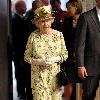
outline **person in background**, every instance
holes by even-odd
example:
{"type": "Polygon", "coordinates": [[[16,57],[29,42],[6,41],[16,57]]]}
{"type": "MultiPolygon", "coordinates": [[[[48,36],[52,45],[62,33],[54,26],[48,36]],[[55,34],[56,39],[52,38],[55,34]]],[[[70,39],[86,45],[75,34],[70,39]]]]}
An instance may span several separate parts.
{"type": "Polygon", "coordinates": [[[37,6],[38,7],[42,5],[48,5],[49,3],[49,1],[47,0],[36,0],[32,2],[32,8],[26,12],[25,17],[26,17],[27,25],[27,33],[29,34],[35,30],[36,30],[37,27],[36,26],[32,21],[34,18],[34,12],[37,6]]]}
{"type": "Polygon", "coordinates": [[[78,76],[82,79],[83,79],[82,85],[83,90],[82,95],[82,100],[94,100],[95,98],[97,89],[99,85],[100,73],[100,43],[99,45],[100,41],[100,0],[95,0],[96,2],[96,7],[95,7],[92,9],[82,14],[81,15],[79,18],[78,25],[75,38],[75,49],[76,53],[75,51],[76,57],[76,64],[78,72],[78,76]]]}
{"type": "Polygon", "coordinates": [[[43,4],[47,6],[48,4],[49,6],[49,0],[40,0],[44,3],[43,4]]]}
{"type": "Polygon", "coordinates": [[[52,29],[53,28],[59,31],[63,32],[63,22],[66,17],[69,17],[69,13],[68,15],[67,11],[63,11],[61,8],[61,1],[59,0],[50,0],[50,5],[51,3],[53,17],[55,17],[54,21],[52,25],[52,29]]]}
{"type": "Polygon", "coordinates": [[[64,40],[63,35],[62,33],[58,31],[51,28],[51,23],[53,23],[54,17],[52,17],[51,11],[51,7],[49,6],[41,6],[35,10],[35,15],[34,22],[37,27],[39,27],[35,31],[31,33],[28,39],[25,52],[24,55],[24,60],[30,64],[31,64],[31,82],[32,92],[34,100],[62,100],[61,91],[59,86],[57,82],[57,78],[56,76],[60,71],[60,63],[61,63],[67,59],[68,55],[67,49],[66,49],[64,40]]]}
{"type": "Polygon", "coordinates": [[[26,95],[25,90],[25,69],[23,61],[24,62],[23,56],[24,58],[24,34],[26,33],[25,28],[25,22],[24,17],[23,15],[25,14],[27,7],[26,9],[26,5],[24,1],[20,0],[21,1],[16,1],[15,6],[16,12],[14,14],[12,18],[12,42],[13,50],[13,54],[15,69],[15,75],[17,83],[17,87],[18,97],[21,98],[25,98],[26,95]]]}
{"type": "Polygon", "coordinates": [[[35,30],[36,30],[37,27],[36,26],[32,21],[34,18],[34,12],[36,8],[41,6],[42,5],[43,5],[42,1],[38,0],[36,0],[32,2],[32,8],[26,12],[25,17],[26,17],[27,25],[27,33],[29,34],[35,30]],[[40,2],[41,2],[41,3],[40,4],[40,2]]]}
{"type": "Polygon", "coordinates": [[[75,49],[74,42],[76,31],[77,22],[80,15],[82,11],[82,5],[80,3],[76,2],[72,2],[68,1],[66,4],[66,9],[67,7],[68,12],[70,15],[69,17],[65,18],[64,22],[63,33],[66,45],[67,51],[68,49],[68,59],[67,59],[65,63],[64,61],[63,67],[64,65],[68,78],[68,85],[64,86],[64,94],[65,100],[75,100],[76,92],[74,91],[75,89],[76,82],[78,82],[77,72],[77,68],[75,66],[75,49]]]}

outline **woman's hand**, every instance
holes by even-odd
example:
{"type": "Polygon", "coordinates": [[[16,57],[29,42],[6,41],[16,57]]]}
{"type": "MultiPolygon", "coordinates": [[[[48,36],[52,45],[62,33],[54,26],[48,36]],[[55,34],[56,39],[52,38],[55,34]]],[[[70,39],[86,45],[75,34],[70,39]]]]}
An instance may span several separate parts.
{"type": "Polygon", "coordinates": [[[32,64],[33,65],[46,65],[46,61],[42,59],[33,59],[31,60],[32,64]]]}
{"type": "Polygon", "coordinates": [[[53,63],[57,63],[57,62],[61,61],[61,57],[59,56],[55,57],[52,57],[47,59],[47,62],[51,62],[53,65],[53,63]]]}
{"type": "Polygon", "coordinates": [[[44,66],[49,65],[49,66],[53,64],[54,63],[48,60],[42,59],[32,59],[31,63],[32,61],[32,65],[40,65],[44,66]]]}

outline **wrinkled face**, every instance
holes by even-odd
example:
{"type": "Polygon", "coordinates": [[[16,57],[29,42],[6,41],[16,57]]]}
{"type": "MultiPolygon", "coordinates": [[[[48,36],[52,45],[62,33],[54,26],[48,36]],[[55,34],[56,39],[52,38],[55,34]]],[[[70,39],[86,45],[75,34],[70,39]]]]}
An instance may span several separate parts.
{"type": "Polygon", "coordinates": [[[77,13],[77,8],[74,6],[69,6],[68,11],[70,13],[73,15],[77,13]]]}
{"type": "Polygon", "coordinates": [[[51,19],[47,19],[45,20],[39,20],[38,25],[40,30],[44,31],[48,31],[50,29],[52,21],[51,19]]]}
{"type": "Polygon", "coordinates": [[[95,0],[98,7],[99,9],[100,7],[100,0],[95,0]]]}

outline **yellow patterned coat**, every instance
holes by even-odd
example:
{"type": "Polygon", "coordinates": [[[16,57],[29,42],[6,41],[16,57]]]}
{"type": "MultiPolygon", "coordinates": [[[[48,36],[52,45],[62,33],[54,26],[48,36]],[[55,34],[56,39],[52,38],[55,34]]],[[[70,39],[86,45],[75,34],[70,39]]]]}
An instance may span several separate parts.
{"type": "Polygon", "coordinates": [[[60,70],[60,63],[67,59],[68,55],[68,53],[66,49],[64,39],[62,33],[56,30],[53,30],[52,28],[51,34],[52,34],[49,38],[45,36],[44,35],[39,33],[39,30],[37,30],[32,33],[31,34],[28,39],[28,40],[25,53],[24,56],[25,61],[31,64],[31,82],[32,92],[34,99],[35,100],[62,100],[61,97],[61,92],[60,88],[57,83],[56,75],[60,70]],[[32,65],[31,60],[32,59],[37,59],[41,58],[43,59],[51,57],[57,57],[55,56],[59,56],[63,59],[58,63],[56,63],[51,66],[40,66],[32,65]]]}

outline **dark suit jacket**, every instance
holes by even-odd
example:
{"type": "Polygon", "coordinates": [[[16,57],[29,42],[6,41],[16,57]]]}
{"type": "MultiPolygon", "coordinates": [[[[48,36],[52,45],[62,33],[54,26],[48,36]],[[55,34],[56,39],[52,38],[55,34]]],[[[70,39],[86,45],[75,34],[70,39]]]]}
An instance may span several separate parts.
{"type": "Polygon", "coordinates": [[[75,41],[76,53],[76,57],[77,67],[79,67],[84,66],[86,69],[88,73],[88,75],[93,76],[99,73],[100,73],[100,24],[97,14],[96,8],[93,8],[93,9],[87,12],[82,14],[79,19],[76,35],[75,41]]]}
{"type": "Polygon", "coordinates": [[[14,58],[18,59],[22,59],[24,56],[25,45],[24,41],[26,36],[26,31],[27,27],[26,29],[26,23],[23,17],[22,19],[19,15],[15,14],[14,15],[12,18],[12,37],[13,51],[15,53],[14,57],[15,56],[14,58]]]}
{"type": "Polygon", "coordinates": [[[34,10],[33,9],[29,9],[31,10],[27,11],[25,17],[26,17],[27,25],[27,32],[28,34],[32,32],[37,29],[36,25],[34,24],[33,24],[32,20],[34,19],[35,13],[34,15],[34,10]]]}

